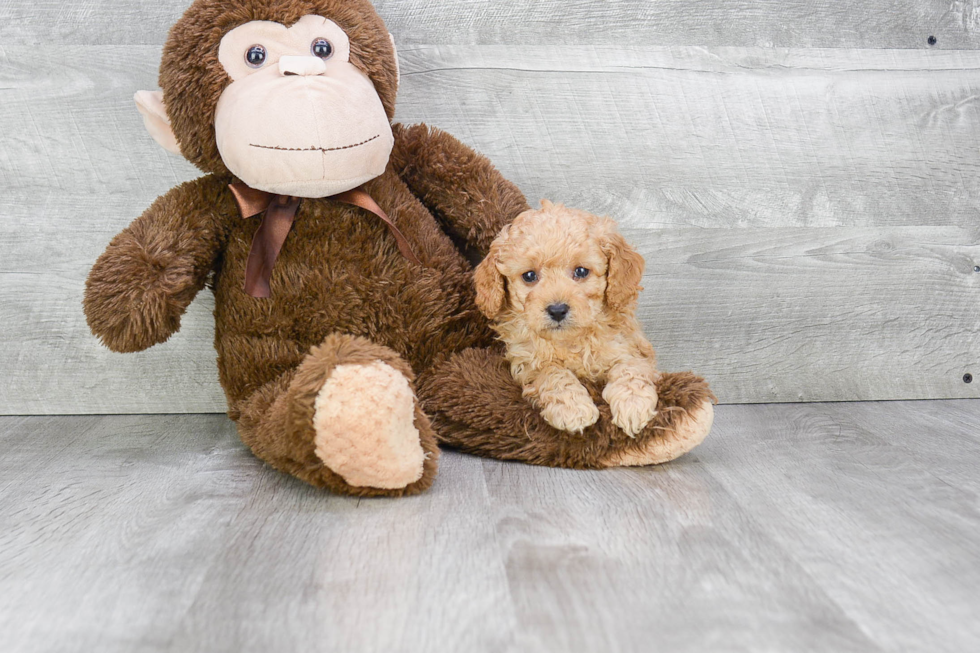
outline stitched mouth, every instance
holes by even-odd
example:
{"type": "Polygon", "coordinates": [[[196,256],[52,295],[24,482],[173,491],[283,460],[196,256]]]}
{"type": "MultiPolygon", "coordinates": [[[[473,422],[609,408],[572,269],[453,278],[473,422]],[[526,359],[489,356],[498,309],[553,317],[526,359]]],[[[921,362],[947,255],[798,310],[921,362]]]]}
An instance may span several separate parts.
{"type": "Polygon", "coordinates": [[[250,144],[251,147],[262,149],[267,149],[283,151],[316,151],[327,152],[351,149],[364,145],[380,138],[380,134],[358,143],[338,147],[326,148],[320,147],[298,148],[290,148],[278,146],[270,146],[250,144]]]}

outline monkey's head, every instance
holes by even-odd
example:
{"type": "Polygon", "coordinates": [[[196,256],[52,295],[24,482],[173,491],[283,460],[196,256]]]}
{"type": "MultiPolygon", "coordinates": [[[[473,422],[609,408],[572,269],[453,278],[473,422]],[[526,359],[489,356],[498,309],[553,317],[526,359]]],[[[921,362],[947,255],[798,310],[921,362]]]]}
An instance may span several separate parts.
{"type": "Polygon", "coordinates": [[[378,14],[366,0],[196,0],[171,31],[163,53],[160,74],[161,91],[136,93],[136,101],[148,130],[162,146],[182,155],[204,172],[233,175],[254,188],[278,194],[312,198],[332,195],[355,187],[383,173],[394,143],[391,127],[398,81],[398,68],[393,42],[378,14]]]}

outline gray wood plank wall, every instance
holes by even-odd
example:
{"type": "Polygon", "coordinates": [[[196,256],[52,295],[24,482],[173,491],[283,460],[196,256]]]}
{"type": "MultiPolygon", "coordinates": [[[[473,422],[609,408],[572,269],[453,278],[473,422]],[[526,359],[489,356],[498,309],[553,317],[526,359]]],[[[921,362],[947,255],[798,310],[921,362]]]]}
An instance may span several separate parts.
{"type": "MultiPolygon", "coordinates": [[[[535,201],[544,197],[615,217],[648,259],[640,313],[665,369],[695,369],[708,377],[723,402],[980,397],[980,382],[964,384],[963,375],[980,371],[980,71],[980,2],[872,1],[857,3],[744,0],[736,2],[400,1],[377,2],[399,44],[403,78],[397,119],[440,125],[487,155],[535,201]]],[[[80,304],[85,274],[108,240],[168,188],[199,173],[157,147],[145,133],[131,100],[135,90],[155,87],[161,44],[187,0],[144,2],[0,0],[0,370],[0,414],[224,411],[214,363],[210,297],[202,293],[173,340],[140,355],[114,355],[101,348],[86,328],[80,304]]]]}
{"type": "MultiPolygon", "coordinates": [[[[929,36],[935,36],[937,48],[966,49],[980,47],[980,0],[861,0],[855,3],[838,0],[536,0],[375,0],[375,6],[401,44],[519,45],[532,44],[591,44],[738,46],[817,48],[915,48],[927,46],[929,36]]],[[[162,44],[169,28],[188,5],[190,0],[0,0],[0,43],[43,45],[56,39],[78,44],[162,44]]]]}

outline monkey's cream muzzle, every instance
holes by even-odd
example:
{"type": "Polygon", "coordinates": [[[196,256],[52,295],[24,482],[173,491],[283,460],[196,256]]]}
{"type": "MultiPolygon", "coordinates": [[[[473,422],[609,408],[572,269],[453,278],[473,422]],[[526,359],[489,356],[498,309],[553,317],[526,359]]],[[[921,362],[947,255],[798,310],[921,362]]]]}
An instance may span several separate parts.
{"type": "Polygon", "coordinates": [[[215,124],[217,146],[224,162],[230,171],[251,187],[277,194],[304,197],[325,197],[353,188],[383,173],[393,145],[392,131],[379,97],[369,79],[350,64],[332,67],[330,74],[309,72],[325,64],[315,57],[287,57],[280,64],[229,85],[217,104],[215,124]],[[303,70],[285,74],[281,70],[303,70]]]}
{"type": "Polygon", "coordinates": [[[254,21],[231,31],[222,40],[218,57],[233,81],[223,92],[216,107],[215,128],[217,146],[227,168],[250,187],[276,194],[312,198],[334,195],[356,187],[384,173],[394,141],[388,117],[370,78],[349,62],[349,42],[345,33],[334,22],[309,15],[289,29],[277,23],[254,21]],[[329,39],[334,52],[328,59],[310,55],[310,44],[318,38],[329,39]],[[250,66],[244,56],[253,45],[261,45],[268,54],[261,66],[250,66]]]}

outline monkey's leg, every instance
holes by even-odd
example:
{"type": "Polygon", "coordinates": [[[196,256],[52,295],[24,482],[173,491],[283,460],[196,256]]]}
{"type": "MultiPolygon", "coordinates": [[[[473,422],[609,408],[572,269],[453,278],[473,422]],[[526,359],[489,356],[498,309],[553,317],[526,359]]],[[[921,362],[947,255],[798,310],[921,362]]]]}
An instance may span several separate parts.
{"type": "Polygon", "coordinates": [[[534,407],[523,398],[521,387],[512,377],[499,351],[469,348],[424,374],[420,380],[419,395],[442,444],[482,456],[549,466],[596,469],[614,466],[658,464],[679,457],[701,443],[710,430],[713,419],[713,396],[705,380],[690,373],[664,373],[658,383],[660,399],[656,416],[633,438],[614,424],[609,405],[602,400],[599,387],[587,386],[600,414],[599,420],[581,433],[570,433],[554,429],[534,407]]]}
{"type": "Polygon", "coordinates": [[[299,366],[262,387],[239,404],[239,433],[254,454],[280,470],[314,485],[357,496],[402,495],[419,493],[431,485],[437,472],[438,448],[432,426],[419,407],[412,387],[413,375],[407,363],[394,351],[361,338],[338,334],[329,336],[306,356],[299,366]]]}

